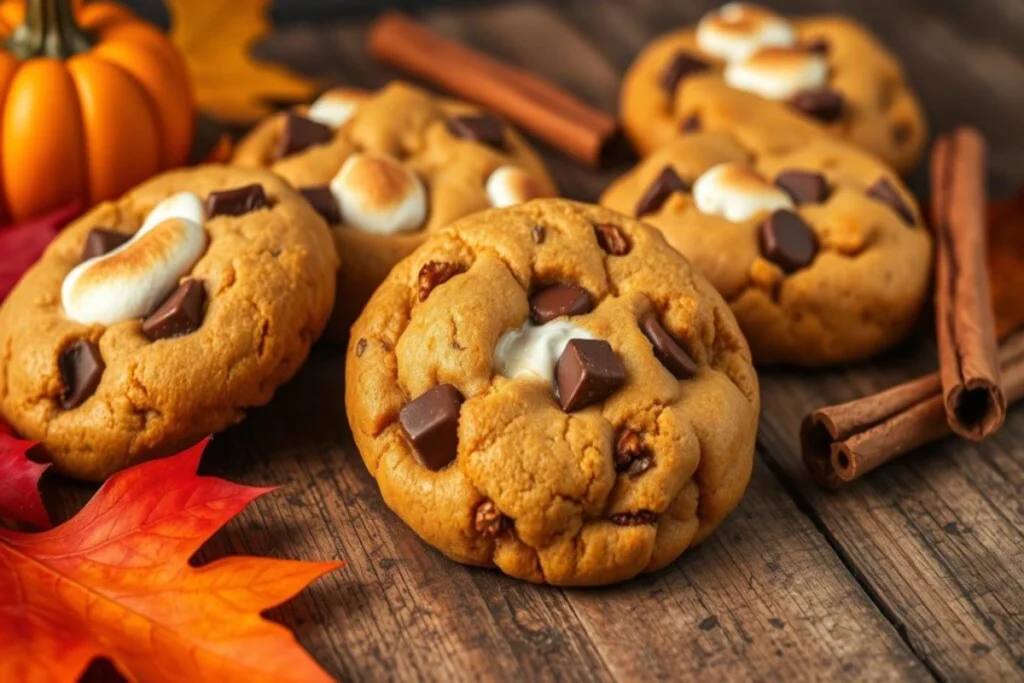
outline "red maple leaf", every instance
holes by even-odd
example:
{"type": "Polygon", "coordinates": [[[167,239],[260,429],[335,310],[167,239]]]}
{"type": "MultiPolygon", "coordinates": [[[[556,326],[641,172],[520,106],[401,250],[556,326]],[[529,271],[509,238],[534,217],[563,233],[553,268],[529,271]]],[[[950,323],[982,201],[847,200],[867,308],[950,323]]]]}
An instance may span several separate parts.
{"type": "Polygon", "coordinates": [[[38,259],[48,245],[64,226],[82,211],[83,206],[81,201],[76,201],[62,208],[45,215],[17,225],[0,226],[0,303],[6,297],[24,272],[38,259]]]}
{"type": "Polygon", "coordinates": [[[260,613],[293,597],[311,581],[342,565],[337,562],[316,563],[232,556],[196,568],[188,561],[204,542],[253,500],[269,491],[195,474],[206,441],[174,457],[139,464],[112,476],[75,518],[51,530],[32,535],[0,529],[0,681],[74,681],[95,657],[106,657],[129,679],[160,682],[203,681],[258,683],[273,681],[323,681],[331,679],[297,643],[287,628],[264,619],[260,613]]]}
{"type": "Polygon", "coordinates": [[[36,443],[17,439],[6,425],[0,422],[0,519],[29,523],[41,529],[48,529],[51,525],[38,489],[38,481],[49,465],[32,461],[27,457],[27,453],[36,443]]]}

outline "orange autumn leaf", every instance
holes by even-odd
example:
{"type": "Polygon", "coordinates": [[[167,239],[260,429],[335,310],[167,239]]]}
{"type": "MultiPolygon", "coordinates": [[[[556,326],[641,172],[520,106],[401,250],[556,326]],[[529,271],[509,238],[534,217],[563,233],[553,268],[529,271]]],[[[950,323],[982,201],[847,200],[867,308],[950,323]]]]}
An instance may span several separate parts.
{"type": "Polygon", "coordinates": [[[33,535],[0,529],[0,681],[57,682],[76,680],[95,657],[106,657],[130,680],[175,682],[209,680],[219,682],[320,681],[331,680],[284,627],[261,618],[260,613],[291,598],[313,580],[341,565],[234,556],[195,568],[188,561],[202,544],[253,500],[269,491],[195,475],[205,442],[173,457],[144,463],[112,476],[75,518],[49,531],[33,535]]]}
{"type": "Polygon", "coordinates": [[[281,66],[251,58],[251,49],[271,28],[266,14],[269,0],[164,0],[171,18],[171,38],[182,51],[193,81],[199,109],[226,122],[244,124],[258,120],[273,111],[272,102],[309,100],[317,89],[313,82],[281,66]]]}

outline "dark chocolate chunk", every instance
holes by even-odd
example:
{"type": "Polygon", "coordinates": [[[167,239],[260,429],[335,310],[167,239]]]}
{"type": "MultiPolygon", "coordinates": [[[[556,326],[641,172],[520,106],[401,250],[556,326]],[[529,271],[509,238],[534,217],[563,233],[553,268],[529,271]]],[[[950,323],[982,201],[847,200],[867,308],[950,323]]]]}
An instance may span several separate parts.
{"type": "Polygon", "coordinates": [[[282,158],[292,155],[311,146],[325,143],[333,139],[333,131],[330,127],[294,113],[287,113],[284,127],[277,150],[277,157],[282,158]]]}
{"type": "Polygon", "coordinates": [[[614,458],[616,472],[626,472],[632,475],[638,475],[649,469],[653,464],[653,455],[645,445],[639,433],[626,427],[621,433],[616,443],[614,458]]]}
{"type": "Polygon", "coordinates": [[[299,192],[318,214],[322,217],[330,224],[334,225],[341,223],[341,214],[340,207],[334,195],[327,185],[321,186],[312,186],[300,188],[299,192]]]}
{"type": "Polygon", "coordinates": [[[702,126],[700,117],[695,114],[685,117],[680,125],[680,131],[687,133],[700,131],[702,126]]]}
{"type": "Polygon", "coordinates": [[[418,295],[421,302],[426,301],[433,289],[466,270],[464,266],[455,263],[435,261],[430,261],[421,268],[418,277],[418,295]]]}
{"type": "Polygon", "coordinates": [[[477,506],[474,515],[474,528],[476,532],[482,536],[493,538],[499,536],[512,526],[512,520],[500,512],[492,500],[486,499],[477,506]]]}
{"type": "Polygon", "coordinates": [[[827,199],[829,192],[828,182],[822,174],[811,171],[790,170],[780,173],[775,179],[775,185],[788,193],[795,204],[821,203],[827,199]]]}
{"type": "Polygon", "coordinates": [[[652,511],[646,510],[629,513],[619,513],[610,515],[609,519],[614,524],[621,526],[638,526],[655,524],[657,520],[657,514],[652,511]]]}
{"type": "Polygon", "coordinates": [[[677,379],[687,379],[693,377],[697,371],[697,366],[690,356],[675,339],[661,324],[653,313],[649,313],[642,319],[640,324],[641,330],[651,343],[656,357],[677,379]]]}
{"type": "Polygon", "coordinates": [[[824,37],[818,37],[811,40],[804,45],[805,50],[813,54],[826,55],[830,52],[831,48],[829,40],[824,37]]]}
{"type": "Polygon", "coordinates": [[[630,245],[628,240],[619,227],[609,223],[599,223],[594,226],[597,240],[602,249],[609,254],[617,256],[628,254],[630,250],[630,245]]]}
{"type": "Polygon", "coordinates": [[[710,67],[709,63],[686,51],[681,50],[676,53],[663,71],[661,84],[666,93],[673,95],[681,81],[690,75],[708,70],[710,67]]]}
{"type": "Polygon", "coordinates": [[[581,315],[590,312],[593,307],[593,300],[589,292],[579,286],[562,284],[552,286],[542,290],[530,300],[531,318],[535,324],[543,324],[561,316],[581,315]]]}
{"type": "Polygon", "coordinates": [[[448,130],[456,137],[487,145],[501,150],[505,149],[505,139],[504,128],[501,121],[495,117],[486,115],[472,115],[453,118],[448,120],[448,130]]]}
{"type": "Polygon", "coordinates": [[[791,106],[806,115],[826,123],[836,121],[842,116],[844,109],[844,100],[841,93],[828,87],[814,90],[805,90],[797,93],[790,101],[791,106]]]}
{"type": "Polygon", "coordinates": [[[535,244],[543,244],[546,238],[546,230],[543,226],[539,225],[535,225],[532,230],[532,234],[533,240],[535,244]]]}
{"type": "Polygon", "coordinates": [[[688,184],[682,180],[671,166],[666,166],[658,175],[638,202],[634,213],[638,218],[658,211],[673,192],[687,192],[689,188],[688,184]]]}
{"type": "Polygon", "coordinates": [[[207,219],[222,215],[233,216],[243,215],[255,210],[269,206],[263,187],[258,182],[244,186],[217,192],[213,192],[208,195],[205,209],[207,219]]]}
{"type": "Polygon", "coordinates": [[[892,183],[887,178],[881,177],[866,192],[867,196],[888,206],[896,212],[907,225],[912,226],[915,224],[914,215],[892,183]]]}
{"type": "Polygon", "coordinates": [[[91,231],[87,237],[81,256],[81,261],[84,261],[101,256],[119,247],[131,239],[131,235],[120,233],[112,230],[101,228],[96,228],[91,231]]]}
{"type": "Polygon", "coordinates": [[[817,252],[817,240],[815,234],[803,219],[797,214],[787,210],[777,210],[762,223],[760,229],[760,245],[763,256],[781,267],[785,272],[789,273],[809,265],[813,260],[817,252]]]}
{"type": "Polygon", "coordinates": [[[566,412],[573,412],[602,401],[613,393],[626,382],[626,370],[609,343],[603,340],[575,339],[569,341],[559,359],[555,369],[557,392],[562,409],[566,412]]]}
{"type": "Polygon", "coordinates": [[[98,348],[93,342],[85,339],[78,339],[65,349],[58,358],[58,366],[64,388],[64,392],[61,398],[61,406],[66,410],[78,407],[94,393],[100,382],[105,366],[98,348]]]}
{"type": "Polygon", "coordinates": [[[423,466],[433,471],[440,470],[456,458],[458,446],[458,422],[461,405],[464,399],[460,392],[451,384],[442,384],[426,392],[403,407],[400,412],[400,422],[412,444],[418,461],[423,466]]]}
{"type": "Polygon", "coordinates": [[[142,331],[151,341],[190,334],[201,326],[203,319],[206,294],[202,280],[190,279],[179,286],[142,324],[142,331]]]}

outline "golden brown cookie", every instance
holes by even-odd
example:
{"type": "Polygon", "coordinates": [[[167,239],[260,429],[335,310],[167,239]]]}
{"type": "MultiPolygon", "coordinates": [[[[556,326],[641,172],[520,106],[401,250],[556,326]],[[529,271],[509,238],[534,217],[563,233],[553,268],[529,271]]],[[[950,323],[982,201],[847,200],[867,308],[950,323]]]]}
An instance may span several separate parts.
{"type": "Polygon", "coordinates": [[[902,340],[912,328],[925,298],[930,277],[932,246],[914,198],[890,169],[870,156],[837,140],[819,137],[803,144],[759,146],[770,134],[741,127],[730,133],[691,133],[666,144],[609,187],[600,201],[605,206],[638,217],[655,227],[707,277],[729,303],[749,341],[756,363],[816,366],[867,359],[902,340]]]}
{"type": "Polygon", "coordinates": [[[737,504],[749,480],[759,409],[758,385],[746,343],[724,301],[655,230],[601,207],[551,199],[476,214],[435,235],[394,269],[353,326],[347,359],[346,404],[356,443],[387,504],[426,541],[459,562],[488,566],[527,580],[562,585],[608,584],[663,567],[710,534],[737,504]]]}
{"type": "Polygon", "coordinates": [[[142,459],[169,454],[241,420],[248,408],[268,403],[277,387],[294,375],[324,327],[333,305],[338,260],[326,224],[285,182],[267,171],[211,166],[166,173],[143,184],[116,201],[101,204],[67,228],[23,278],[0,309],[0,415],[26,438],[40,441],[61,473],[95,481],[142,459]]]}
{"type": "Polygon", "coordinates": [[[397,262],[414,250],[430,232],[481,209],[514,204],[535,197],[555,196],[556,189],[538,155],[510,125],[467,104],[442,99],[405,83],[395,82],[374,94],[351,89],[335,89],[324,94],[308,108],[270,118],[255,128],[238,146],[234,160],[238,165],[267,167],[304,192],[332,224],[334,238],[347,266],[339,273],[337,309],[329,324],[328,337],[343,338],[370,295],[397,262]]]}
{"type": "Polygon", "coordinates": [[[805,131],[824,131],[867,150],[906,174],[916,165],[927,139],[927,127],[923,112],[896,59],[866,29],[850,19],[831,15],[789,20],[756,5],[734,2],[708,13],[697,26],[668,33],[647,46],[626,74],[620,98],[620,111],[626,133],[644,155],[685,131],[725,129],[734,116],[754,121],[766,127],[781,121],[791,130],[802,124],[805,131]]]}

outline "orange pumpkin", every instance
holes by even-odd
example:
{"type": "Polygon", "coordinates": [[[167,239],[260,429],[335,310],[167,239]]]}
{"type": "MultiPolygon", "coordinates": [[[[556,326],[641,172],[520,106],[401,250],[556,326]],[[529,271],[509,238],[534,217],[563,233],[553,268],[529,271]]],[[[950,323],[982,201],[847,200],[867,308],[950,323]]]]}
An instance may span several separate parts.
{"type": "Polygon", "coordinates": [[[144,179],[164,169],[184,164],[188,157],[193,137],[194,107],[191,85],[182,56],[164,34],[116,4],[102,2],[83,3],[61,0],[0,0],[0,34],[4,41],[0,61],[0,222],[18,222],[79,200],[88,205],[117,196],[144,179]]]}

